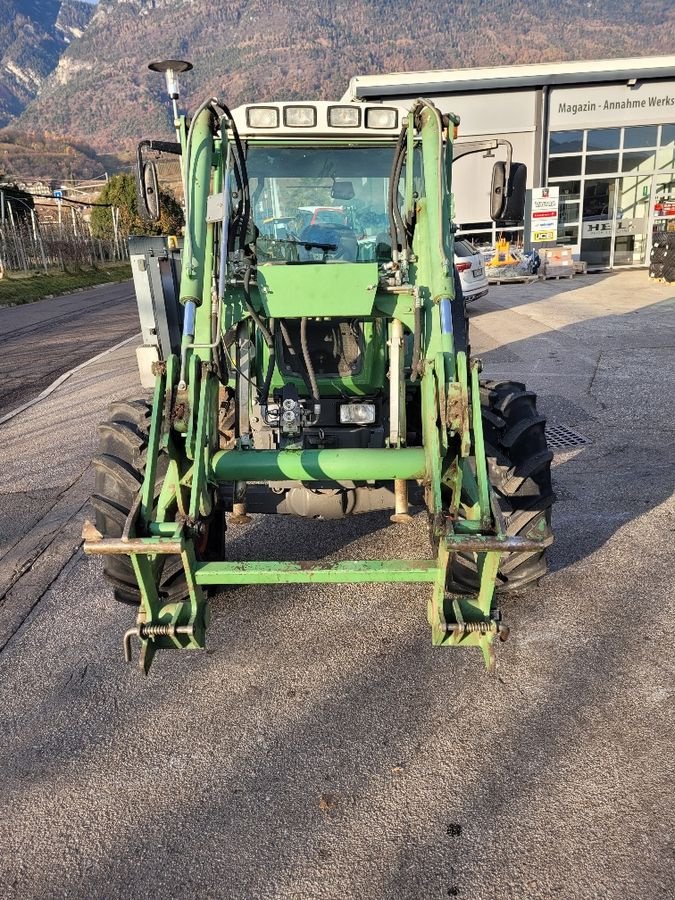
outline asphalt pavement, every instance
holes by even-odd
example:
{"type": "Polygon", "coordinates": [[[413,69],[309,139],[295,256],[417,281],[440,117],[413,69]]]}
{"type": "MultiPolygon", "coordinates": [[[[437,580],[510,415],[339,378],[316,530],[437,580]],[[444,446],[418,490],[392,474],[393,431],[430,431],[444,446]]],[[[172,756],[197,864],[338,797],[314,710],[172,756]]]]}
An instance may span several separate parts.
{"type": "MultiPolygon", "coordinates": [[[[650,283],[644,270],[493,289],[472,307],[472,343],[489,376],[527,380],[551,422],[571,429],[587,442],[555,454],[556,542],[550,552],[551,572],[537,589],[506,599],[502,608],[512,636],[499,650],[497,676],[485,676],[478,652],[432,649],[425,617],[426,588],[408,585],[241,587],[216,598],[207,652],[159,655],[147,679],[122,661],[121,636],[134,614],[109,600],[97,559],[82,556],[78,540],[92,478],[86,462],[95,448],[95,428],[111,398],[138,395],[132,343],[74,374],[53,395],[1,426],[0,613],[0,893],[3,898],[425,898],[669,898],[675,897],[673,780],[675,776],[675,665],[671,651],[675,516],[675,298],[672,286],[650,283]]],[[[251,525],[227,532],[231,558],[373,558],[426,553],[426,522],[397,527],[379,514],[336,523],[257,517],[251,525]]]]}
{"type": "Polygon", "coordinates": [[[93,288],[28,304],[0,308],[0,417],[39,393],[63,373],[128,337],[140,331],[132,281],[100,285],[93,288]]]}

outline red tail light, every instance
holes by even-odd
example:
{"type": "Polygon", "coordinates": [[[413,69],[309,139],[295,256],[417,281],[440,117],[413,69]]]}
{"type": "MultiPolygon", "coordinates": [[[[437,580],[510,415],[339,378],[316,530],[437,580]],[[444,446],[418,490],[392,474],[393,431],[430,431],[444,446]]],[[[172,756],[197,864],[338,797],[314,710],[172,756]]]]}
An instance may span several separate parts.
{"type": "Polygon", "coordinates": [[[471,263],[469,262],[458,262],[460,263],[456,263],[456,268],[458,272],[462,272],[471,269],[471,263]]]}

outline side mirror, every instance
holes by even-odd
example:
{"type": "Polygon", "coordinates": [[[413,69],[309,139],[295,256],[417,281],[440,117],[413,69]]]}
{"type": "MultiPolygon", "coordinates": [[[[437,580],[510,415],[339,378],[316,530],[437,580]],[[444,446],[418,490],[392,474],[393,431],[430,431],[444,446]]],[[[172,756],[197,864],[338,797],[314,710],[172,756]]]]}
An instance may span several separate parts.
{"type": "Polygon", "coordinates": [[[353,184],[351,181],[334,181],[330,193],[332,199],[346,201],[353,199],[355,195],[353,184]]]}
{"type": "Polygon", "coordinates": [[[504,162],[496,162],[493,168],[490,215],[494,221],[522,221],[524,217],[526,192],[527,168],[524,164],[515,162],[509,166],[504,162]]]}
{"type": "Polygon", "coordinates": [[[492,220],[496,221],[503,218],[502,214],[507,202],[507,168],[505,162],[497,161],[493,167],[490,201],[490,215],[492,220]]]}
{"type": "Polygon", "coordinates": [[[159,222],[160,215],[159,184],[156,165],[151,161],[145,161],[143,157],[143,150],[153,143],[149,141],[143,141],[138,145],[137,154],[136,180],[139,214],[145,221],[159,222]]]}
{"type": "Polygon", "coordinates": [[[148,214],[148,218],[152,221],[158,221],[161,213],[160,204],[159,186],[156,166],[154,162],[148,162],[144,164],[143,173],[143,182],[142,186],[143,194],[143,202],[148,214]]]}

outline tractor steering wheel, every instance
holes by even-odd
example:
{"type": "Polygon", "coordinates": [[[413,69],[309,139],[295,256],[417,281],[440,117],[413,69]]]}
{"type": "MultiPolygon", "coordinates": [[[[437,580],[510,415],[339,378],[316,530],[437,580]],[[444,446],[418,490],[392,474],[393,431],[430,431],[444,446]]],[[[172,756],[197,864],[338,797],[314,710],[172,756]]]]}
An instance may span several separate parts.
{"type": "MultiPolygon", "coordinates": [[[[353,230],[347,226],[328,224],[315,224],[304,227],[299,236],[298,240],[322,244],[334,244],[337,250],[328,252],[329,259],[352,262],[356,262],[358,258],[358,241],[353,230]]],[[[300,247],[301,254],[308,252],[300,247]]]]}

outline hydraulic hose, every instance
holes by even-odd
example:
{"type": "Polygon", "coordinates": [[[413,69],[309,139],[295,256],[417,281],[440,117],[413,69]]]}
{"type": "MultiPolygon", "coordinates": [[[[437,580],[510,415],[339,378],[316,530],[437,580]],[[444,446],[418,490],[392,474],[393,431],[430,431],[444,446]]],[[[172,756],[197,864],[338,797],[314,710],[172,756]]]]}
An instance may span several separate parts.
{"type": "Polygon", "coordinates": [[[267,402],[269,397],[269,393],[274,371],[276,359],[275,344],[273,339],[274,331],[274,319],[270,319],[270,334],[272,337],[272,342],[269,348],[269,359],[267,371],[265,379],[261,387],[258,392],[258,402],[261,407],[267,406],[267,402]]]}
{"type": "Polygon", "coordinates": [[[227,118],[234,139],[236,150],[236,160],[239,176],[235,173],[242,196],[241,217],[239,228],[239,244],[242,252],[245,248],[251,210],[250,201],[249,182],[243,145],[233,116],[229,108],[220,101],[216,101],[218,107],[227,118]]]}
{"type": "Polygon", "coordinates": [[[314,405],[316,417],[320,414],[320,400],[318,387],[313,366],[311,361],[307,337],[307,317],[301,317],[300,335],[303,357],[311,388],[311,398],[314,405]]]}
{"type": "Polygon", "coordinates": [[[244,271],[243,282],[244,302],[248,312],[260,331],[269,349],[272,350],[273,346],[273,339],[267,327],[254,308],[251,300],[250,289],[250,284],[252,268],[249,264],[244,271]]]}
{"type": "Polygon", "coordinates": [[[294,367],[295,371],[299,371],[307,389],[309,397],[312,395],[312,386],[309,380],[305,366],[300,364],[299,356],[286,325],[285,320],[279,320],[279,324],[283,341],[287,348],[294,362],[297,362],[297,366],[294,367]]]}
{"type": "Polygon", "coordinates": [[[399,135],[395,149],[390,175],[388,193],[388,204],[390,231],[392,246],[392,258],[395,262],[398,257],[398,247],[405,251],[407,250],[407,240],[404,223],[399,210],[397,198],[398,186],[405,156],[407,136],[407,128],[404,124],[399,135]]]}

